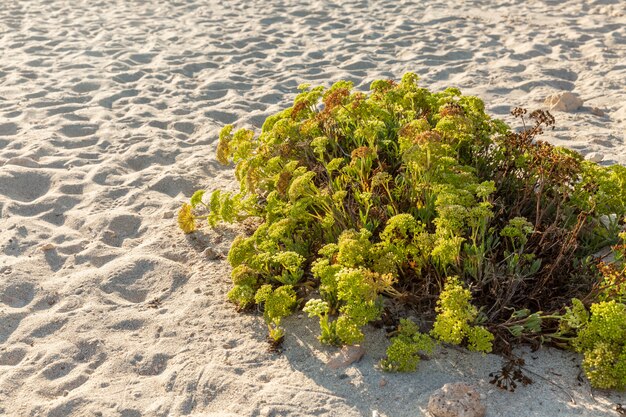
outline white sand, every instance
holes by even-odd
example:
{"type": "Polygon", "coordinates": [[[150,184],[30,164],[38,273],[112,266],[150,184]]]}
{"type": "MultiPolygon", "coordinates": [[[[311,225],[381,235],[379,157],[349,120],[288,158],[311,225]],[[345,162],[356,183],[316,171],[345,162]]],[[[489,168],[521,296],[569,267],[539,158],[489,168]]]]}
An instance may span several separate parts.
{"type": "Polygon", "coordinates": [[[340,5],[300,1],[179,1],[99,0],[2,1],[0,5],[0,415],[17,416],[372,416],[421,416],[431,392],[447,382],[473,382],[485,397],[489,416],[615,416],[615,403],[626,403],[625,394],[595,391],[577,381],[579,357],[552,349],[525,355],[530,368],[563,389],[530,374],[536,383],[509,395],[488,384],[488,373],[498,369],[500,358],[443,350],[411,375],[384,374],[375,367],[387,343],[382,332],[369,329],[366,358],[344,371],[329,371],[323,363],[332,351],[319,346],[315,321],[289,319],[284,355],[267,353],[263,320],[257,315],[239,315],[224,298],[229,286],[229,267],[224,260],[208,260],[201,252],[208,246],[225,253],[237,229],[222,228],[186,237],[175,228],[175,209],[197,188],[235,187],[231,170],[218,166],[213,155],[218,129],[227,122],[259,127],[265,117],[288,105],[301,81],[327,85],[345,77],[363,89],[375,78],[398,78],[409,69],[422,75],[423,85],[437,90],[451,85],[484,98],[490,113],[505,118],[513,106],[539,107],[547,94],[573,90],[586,101],[578,113],[557,113],[557,129],[549,134],[552,141],[583,152],[602,152],[607,163],[626,163],[626,20],[623,0],[524,1],[520,0],[448,1],[345,1],[340,5]],[[605,116],[592,115],[591,107],[603,109],[605,116]]]}

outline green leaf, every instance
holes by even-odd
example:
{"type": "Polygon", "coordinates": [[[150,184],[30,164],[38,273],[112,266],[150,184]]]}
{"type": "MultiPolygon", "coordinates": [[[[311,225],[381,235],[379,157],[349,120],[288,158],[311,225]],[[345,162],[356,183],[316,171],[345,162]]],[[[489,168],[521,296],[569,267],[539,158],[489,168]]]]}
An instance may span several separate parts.
{"type": "Polygon", "coordinates": [[[199,204],[202,202],[203,195],[205,194],[205,190],[197,190],[192,196],[190,200],[190,205],[191,203],[192,208],[194,208],[199,204]]]}
{"type": "Polygon", "coordinates": [[[520,325],[513,325],[515,326],[511,326],[507,327],[507,328],[512,335],[516,337],[517,337],[521,336],[524,330],[524,326],[520,325]]]}

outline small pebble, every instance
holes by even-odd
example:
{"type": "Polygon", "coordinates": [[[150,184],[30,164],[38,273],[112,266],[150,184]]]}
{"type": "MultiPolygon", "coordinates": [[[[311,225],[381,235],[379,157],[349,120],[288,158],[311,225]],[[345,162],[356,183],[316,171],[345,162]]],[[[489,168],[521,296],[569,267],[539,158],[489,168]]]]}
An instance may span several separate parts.
{"type": "Polygon", "coordinates": [[[327,366],[331,369],[335,369],[344,368],[350,365],[355,362],[357,362],[363,357],[365,353],[365,349],[358,345],[353,345],[351,346],[345,346],[331,359],[327,362],[327,366]]]}
{"type": "Polygon", "coordinates": [[[594,115],[601,117],[605,116],[605,114],[603,110],[597,107],[593,107],[591,110],[591,113],[594,115]]]}
{"type": "Polygon", "coordinates": [[[45,251],[47,251],[55,249],[55,245],[52,243],[46,243],[40,246],[40,250],[45,251]]]}
{"type": "Polygon", "coordinates": [[[208,258],[208,259],[213,260],[221,258],[221,253],[210,247],[209,247],[204,250],[203,255],[208,258]]]}
{"type": "Polygon", "coordinates": [[[548,106],[550,111],[554,111],[573,112],[579,109],[583,105],[583,101],[577,94],[569,92],[558,92],[560,93],[553,94],[547,97],[544,102],[544,105],[548,106]]]}
{"type": "Polygon", "coordinates": [[[430,396],[428,404],[428,410],[433,417],[484,417],[486,413],[486,408],[480,399],[480,394],[470,385],[462,383],[445,384],[442,388],[436,391],[430,396]]]}

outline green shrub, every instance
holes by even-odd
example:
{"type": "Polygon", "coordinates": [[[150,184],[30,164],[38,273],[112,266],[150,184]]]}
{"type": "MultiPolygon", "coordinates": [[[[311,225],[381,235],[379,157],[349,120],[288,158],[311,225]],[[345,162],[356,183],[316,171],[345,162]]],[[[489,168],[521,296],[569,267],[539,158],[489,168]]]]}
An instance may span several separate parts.
{"type": "MultiPolygon", "coordinates": [[[[369,95],[353,91],[351,82],[341,81],[327,89],[302,85],[293,106],[267,118],[258,137],[252,130],[223,127],[217,148],[217,159],[224,164],[234,163],[240,192],[213,191],[205,204],[201,190],[180,211],[178,221],[185,233],[194,232],[196,218],[205,217],[210,225],[254,218],[260,226],[251,234],[235,238],[228,256],[235,284],[228,297],[242,309],[261,302],[272,336],[283,336],[279,319],[291,311],[297,299],[306,300],[305,312],[320,319],[321,341],[330,344],[353,344],[363,340],[362,326],[377,319],[396,302],[434,321],[433,336],[445,342],[466,344],[471,350],[503,350],[514,340],[568,337],[558,325],[571,298],[582,299],[586,308],[595,302],[624,302],[624,287],[590,259],[597,250],[616,243],[626,214],[626,168],[618,165],[603,167],[584,160],[578,153],[537,140],[537,136],[555,123],[549,112],[514,110],[525,126],[518,132],[485,114],[483,101],[452,88],[436,93],[419,86],[417,75],[407,72],[399,83],[389,80],[373,81],[369,95]]],[[[407,348],[411,335],[401,333],[393,343],[387,368],[401,370],[413,369],[416,347],[407,348]]],[[[420,335],[417,351],[423,348],[420,335]]]]}

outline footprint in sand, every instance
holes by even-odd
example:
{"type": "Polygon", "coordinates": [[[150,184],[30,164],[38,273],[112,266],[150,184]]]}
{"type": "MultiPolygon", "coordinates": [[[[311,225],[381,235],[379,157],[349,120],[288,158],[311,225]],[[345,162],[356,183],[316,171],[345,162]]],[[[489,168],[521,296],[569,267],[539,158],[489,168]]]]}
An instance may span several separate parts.
{"type": "Polygon", "coordinates": [[[11,136],[16,135],[18,131],[18,125],[14,123],[10,122],[8,123],[1,123],[0,126],[0,136],[11,136]]]}
{"type": "Polygon", "coordinates": [[[24,348],[12,348],[0,352],[0,366],[15,366],[19,364],[27,354],[27,350],[24,348]]]}
{"type": "Polygon", "coordinates": [[[100,288],[104,293],[113,295],[125,301],[132,303],[141,303],[149,299],[158,297],[162,300],[188,279],[183,267],[177,263],[160,258],[148,256],[127,258],[118,262],[110,262],[100,269],[104,277],[100,288]]]}
{"type": "Polygon", "coordinates": [[[98,125],[90,124],[72,124],[68,125],[65,125],[58,131],[65,136],[71,138],[75,138],[93,135],[98,131],[98,125]]]}
{"type": "Polygon", "coordinates": [[[80,93],[86,93],[97,90],[100,88],[100,83],[96,82],[81,82],[77,84],[71,89],[75,92],[80,93]]]}
{"type": "Polygon", "coordinates": [[[21,308],[29,305],[37,293],[33,284],[23,281],[8,281],[10,282],[0,283],[0,303],[1,303],[13,308],[21,308]]]}
{"type": "Polygon", "coordinates": [[[50,175],[45,173],[21,168],[13,167],[10,172],[6,171],[0,172],[0,195],[3,195],[11,199],[23,202],[30,202],[46,194],[50,190],[51,179],[50,175]]]}

